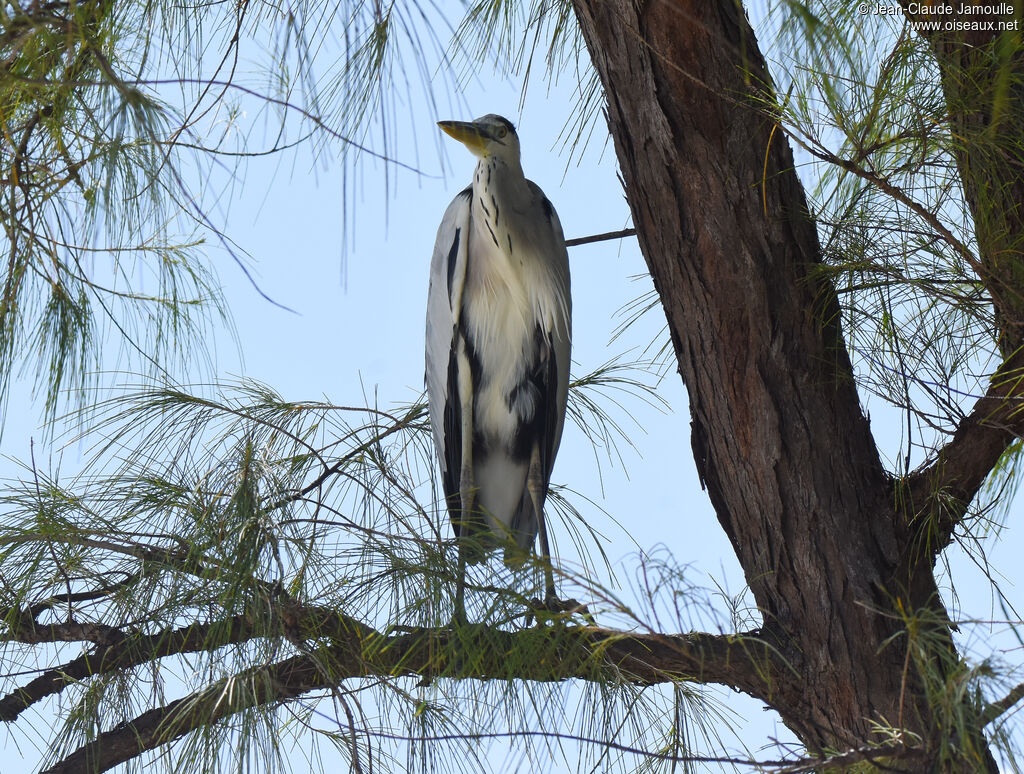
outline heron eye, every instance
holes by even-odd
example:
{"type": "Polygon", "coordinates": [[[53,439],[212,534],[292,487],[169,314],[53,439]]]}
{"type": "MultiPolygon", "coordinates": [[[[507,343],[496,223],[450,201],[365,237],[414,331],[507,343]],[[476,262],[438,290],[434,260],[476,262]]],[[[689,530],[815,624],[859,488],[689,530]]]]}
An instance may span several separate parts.
{"type": "Polygon", "coordinates": [[[496,129],[495,134],[496,138],[503,139],[507,134],[507,130],[504,126],[500,126],[496,129]]]}

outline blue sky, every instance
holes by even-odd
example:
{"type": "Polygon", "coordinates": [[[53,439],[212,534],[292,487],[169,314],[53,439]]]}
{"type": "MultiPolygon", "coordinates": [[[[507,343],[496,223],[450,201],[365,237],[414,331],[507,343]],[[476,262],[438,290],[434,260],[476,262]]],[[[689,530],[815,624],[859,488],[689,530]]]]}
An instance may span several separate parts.
{"type": "MultiPolygon", "coordinates": [[[[214,374],[219,377],[243,376],[264,381],[289,400],[326,398],[338,404],[409,402],[423,390],[423,328],[428,267],[437,224],[450,198],[468,183],[475,159],[455,142],[444,139],[445,158],[437,157],[438,119],[466,119],[492,112],[507,116],[519,126],[525,171],[553,200],[568,238],[624,228],[629,215],[602,120],[581,160],[572,162],[558,140],[573,100],[568,77],[550,89],[535,81],[520,108],[520,83],[484,69],[466,85],[463,107],[438,115],[414,105],[415,125],[406,128],[397,155],[422,169],[422,177],[399,169],[385,192],[381,162],[367,161],[348,205],[354,226],[344,246],[345,207],[337,158],[300,151],[294,158],[251,161],[242,186],[211,178],[204,199],[218,202],[213,216],[253,259],[253,275],[261,290],[294,313],[267,303],[223,250],[210,246],[237,327],[241,358],[226,331],[215,336],[214,374]]],[[[744,579],[696,477],[689,441],[689,417],[684,388],[671,370],[657,388],[672,409],[666,413],[637,400],[628,403],[633,419],[622,418],[637,451],[623,449],[624,465],[602,458],[600,474],[590,444],[577,428],[568,424],[553,478],[597,502],[580,507],[606,538],[604,549],[627,585],[640,552],[669,551],[696,582],[739,594],[744,579]]],[[[638,354],[652,341],[664,339],[662,313],[656,310],[612,344],[612,335],[621,321],[618,310],[651,288],[636,241],[628,239],[571,249],[575,374],[583,374],[624,353],[638,354]]],[[[40,440],[39,411],[27,410],[27,385],[18,384],[11,396],[0,452],[25,461],[31,437],[40,440]]],[[[950,552],[963,616],[1000,619],[984,576],[960,551],[950,552]]],[[[984,550],[1012,600],[1024,576],[1024,543],[1011,520],[1000,541],[987,540],[984,550]]],[[[740,737],[754,752],[769,739],[789,736],[758,703],[723,691],[720,695],[741,713],[740,737]]],[[[875,401],[867,403],[883,450],[893,457],[903,443],[901,418],[875,401]]],[[[0,770],[17,771],[35,759],[31,743],[15,742],[27,729],[21,722],[1,737],[0,770]]],[[[1013,639],[988,640],[987,627],[965,627],[964,635],[977,654],[1004,653],[1009,661],[1020,660],[1013,639]]],[[[496,741],[489,754],[499,767],[513,771],[519,758],[496,741]]],[[[59,450],[66,471],[80,465],[86,445],[80,442],[59,450]]],[[[554,526],[565,562],[573,561],[567,537],[554,526]]],[[[0,475],[16,475],[13,464],[0,460],[0,475]]],[[[198,371],[179,374],[182,381],[206,377],[198,371]]]]}

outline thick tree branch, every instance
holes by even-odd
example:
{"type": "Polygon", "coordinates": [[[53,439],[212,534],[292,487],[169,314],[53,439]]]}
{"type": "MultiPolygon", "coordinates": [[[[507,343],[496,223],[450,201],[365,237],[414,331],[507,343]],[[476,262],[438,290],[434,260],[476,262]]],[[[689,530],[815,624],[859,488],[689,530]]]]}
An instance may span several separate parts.
{"type": "MultiPolygon", "coordinates": [[[[763,698],[770,696],[772,683],[786,667],[773,648],[755,632],[735,636],[706,634],[637,634],[596,627],[556,625],[509,632],[480,625],[450,629],[415,629],[397,634],[381,633],[343,614],[321,608],[307,607],[282,597],[267,605],[263,619],[241,615],[224,620],[146,636],[123,634],[117,642],[95,647],[79,658],[50,671],[0,701],[0,719],[11,721],[26,707],[81,680],[118,670],[125,670],[169,656],[239,644],[257,637],[277,637],[301,644],[303,653],[273,664],[250,669],[109,730],[50,769],[55,772],[104,770],[237,712],[317,690],[335,688],[346,679],[370,676],[416,676],[429,680],[439,677],[546,682],[568,680],[623,680],[644,685],[680,680],[721,683],[763,698]]],[[[10,631],[7,640],[40,642],[48,631],[62,642],[63,630],[56,626],[10,631]]]]}
{"type": "Polygon", "coordinates": [[[373,634],[373,630],[343,614],[317,607],[304,607],[277,593],[273,598],[264,598],[248,612],[210,623],[165,630],[150,635],[106,625],[72,622],[48,625],[41,625],[14,617],[15,623],[7,632],[0,632],[0,641],[27,643],[88,641],[94,643],[94,647],[76,659],[49,670],[26,685],[0,699],[0,720],[13,721],[26,708],[48,696],[58,693],[81,680],[119,670],[126,670],[164,658],[181,654],[215,650],[225,646],[241,644],[257,637],[332,638],[355,634],[365,639],[373,634]]]}
{"type": "Polygon", "coordinates": [[[10,722],[31,705],[80,681],[117,670],[124,670],[169,656],[200,651],[210,651],[227,644],[238,644],[255,636],[255,627],[243,616],[237,616],[214,624],[197,625],[146,636],[138,635],[132,636],[112,627],[104,627],[108,631],[102,639],[95,638],[89,628],[95,624],[75,624],[81,636],[66,636],[69,625],[45,627],[31,639],[8,635],[4,639],[28,642],[87,640],[97,643],[90,651],[71,661],[47,671],[26,685],[0,699],[0,720],[10,722]],[[45,633],[53,633],[53,637],[47,640],[45,633]]]}
{"type": "Polygon", "coordinates": [[[1006,696],[1001,699],[988,704],[983,712],[982,719],[983,724],[987,725],[997,720],[1014,707],[1019,702],[1024,698],[1024,683],[1020,683],[1010,690],[1006,696]]]}
{"type": "MultiPolygon", "coordinates": [[[[267,610],[261,621],[253,615],[238,615],[224,620],[147,635],[119,632],[116,644],[92,652],[53,671],[71,675],[81,661],[83,677],[132,667],[175,654],[210,650],[260,637],[287,637],[290,641],[326,641],[333,660],[342,666],[341,678],[363,675],[416,675],[428,678],[439,676],[485,679],[520,679],[547,682],[574,678],[593,679],[612,668],[624,679],[641,684],[654,684],[680,678],[727,685],[757,695],[765,695],[774,676],[787,667],[758,631],[734,635],[634,633],[594,626],[567,626],[562,623],[512,631],[477,625],[455,628],[417,628],[397,634],[384,634],[343,613],[284,600],[267,610]],[[461,653],[474,652],[473,664],[462,664],[461,653]]],[[[5,640],[36,643],[46,641],[39,632],[12,633],[5,640]]],[[[63,629],[55,626],[54,641],[67,641],[63,629]]]]}
{"type": "Polygon", "coordinates": [[[591,627],[549,627],[510,632],[475,626],[459,629],[421,629],[389,637],[337,618],[334,641],[326,648],[246,671],[114,727],[47,770],[48,774],[105,770],[243,710],[297,697],[311,691],[334,688],[346,679],[370,675],[506,679],[548,682],[577,678],[608,680],[610,676],[642,685],[683,679],[722,683],[763,695],[777,667],[772,651],[756,639],[757,633],[741,636],[698,634],[676,635],[636,635],[591,627]],[[470,664],[459,655],[467,652],[475,654],[470,664]]]}
{"type": "Polygon", "coordinates": [[[24,617],[15,621],[8,632],[0,632],[0,641],[11,641],[30,644],[85,641],[100,644],[105,644],[120,640],[123,636],[122,631],[114,626],[93,622],[84,622],[72,620],[61,623],[49,624],[39,624],[24,617]]]}
{"type": "Polygon", "coordinates": [[[956,528],[968,511],[971,502],[1012,441],[1024,432],[1024,352],[1016,352],[995,374],[985,395],[978,400],[970,413],[962,420],[951,439],[939,452],[933,462],[899,484],[909,495],[910,501],[905,512],[915,519],[927,518],[930,554],[921,558],[930,561],[933,555],[948,545],[956,528]]]}

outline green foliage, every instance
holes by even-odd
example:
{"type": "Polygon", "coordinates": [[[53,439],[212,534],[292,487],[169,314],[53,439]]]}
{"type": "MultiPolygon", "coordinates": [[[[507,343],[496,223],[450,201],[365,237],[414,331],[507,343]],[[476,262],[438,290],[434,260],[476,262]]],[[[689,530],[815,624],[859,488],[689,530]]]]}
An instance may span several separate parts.
{"type": "MultiPolygon", "coordinates": [[[[795,142],[826,264],[823,269],[839,296],[844,334],[855,366],[858,385],[872,411],[903,426],[901,445],[882,449],[894,474],[901,476],[928,462],[959,426],[971,405],[989,390],[991,373],[1006,354],[1007,327],[991,303],[1002,281],[978,234],[1001,241],[999,255],[1006,264],[1021,248],[1004,242],[1005,226],[993,222],[1009,209],[995,170],[1024,163],[1024,150],[1002,130],[968,135],[959,117],[976,110],[986,115],[1005,101],[974,87],[982,71],[997,72],[1000,93],[1023,86],[1005,54],[1010,38],[994,49],[993,58],[940,71],[929,40],[913,31],[902,16],[862,16],[857,7],[788,0],[772,7],[786,7],[772,50],[778,58],[778,98],[765,92],[766,107],[795,142]],[[965,189],[964,170],[991,162],[990,183],[965,189]],[[976,199],[975,211],[992,222],[976,222],[968,202],[976,199]]],[[[1020,460],[1020,446],[1013,445],[972,507],[971,527],[960,532],[961,545],[982,565],[985,560],[972,536],[1006,518],[1020,460]]]]}
{"type": "MultiPolygon", "coordinates": [[[[31,668],[20,645],[32,628],[71,622],[93,634],[88,674],[55,680],[65,722],[50,742],[54,762],[170,695],[184,697],[160,728],[169,741],[201,717],[202,729],[183,738],[172,754],[179,770],[203,763],[204,770],[257,765],[262,772],[282,755],[281,732],[313,730],[348,755],[382,761],[395,747],[391,737],[415,739],[408,760],[393,763],[398,770],[433,769],[445,751],[428,738],[445,734],[461,759],[485,753],[479,742],[496,727],[527,736],[537,727],[597,739],[624,739],[682,756],[713,729],[708,712],[722,713],[697,690],[677,685],[668,690],[638,687],[601,664],[600,653],[574,644],[587,631],[572,618],[524,631],[523,616],[544,585],[536,560],[519,570],[472,567],[468,604],[474,625],[426,645],[428,680],[374,679],[364,684],[344,681],[357,669],[336,643],[358,635],[366,663],[376,669],[389,657],[367,625],[393,637],[429,630],[442,635],[451,616],[457,564],[434,481],[423,404],[386,410],[286,401],[261,383],[219,384],[204,398],[174,387],[147,388],[102,402],[89,419],[105,430],[94,467],[67,483],[34,467],[0,494],[0,566],[4,567],[0,604],[5,663],[31,668]],[[308,656],[330,689],[311,692],[287,712],[264,698],[281,684],[270,676],[275,665],[308,656]],[[581,718],[565,726],[552,712],[570,702],[583,708],[581,718]],[[563,674],[592,675],[593,684],[582,690],[562,680],[563,674]],[[464,672],[490,675],[484,682],[453,679],[464,672]],[[230,724],[212,723],[229,709],[237,715],[230,724]],[[512,679],[525,670],[537,676],[530,684],[512,679]],[[224,749],[235,749],[239,758],[224,761],[224,749]]],[[[651,610],[632,610],[610,592],[579,576],[561,575],[560,586],[584,592],[596,617],[649,631],[692,628],[691,615],[715,615],[667,555],[645,566],[651,610]]],[[[623,390],[628,381],[619,370],[607,368],[578,380],[573,392],[623,390]]],[[[604,424],[608,406],[575,396],[579,420],[594,428],[604,424]]],[[[0,715],[7,719],[20,711],[15,675],[4,681],[0,715]]],[[[617,765],[614,750],[603,750],[601,767],[617,765]]],[[[77,675],[73,662],[53,674],[77,675]]],[[[575,507],[559,493],[554,498],[572,513],[575,507]]],[[[557,752],[557,735],[542,744],[557,752]]]]}
{"type": "Polygon", "coordinates": [[[810,159],[805,177],[811,180],[811,213],[817,222],[825,258],[841,302],[844,330],[858,367],[858,382],[863,388],[906,414],[907,436],[892,465],[909,471],[910,456],[925,457],[945,432],[960,421],[959,398],[983,393],[985,361],[995,353],[995,323],[979,275],[971,222],[955,159],[959,141],[950,130],[946,100],[930,45],[902,22],[873,17],[870,25],[853,6],[838,8],[823,3],[798,4],[803,8],[779,31],[780,73],[791,79],[778,85],[785,96],[774,109],[783,125],[810,159]]]}
{"type": "Polygon", "coordinates": [[[47,415],[54,415],[66,390],[80,406],[104,363],[100,353],[119,337],[129,362],[157,372],[171,359],[187,357],[205,327],[206,313],[223,311],[210,265],[198,253],[199,241],[188,233],[197,229],[197,214],[181,204],[186,195],[171,181],[177,155],[167,141],[174,127],[172,113],[152,90],[137,85],[150,43],[145,23],[154,21],[141,7],[100,1],[70,4],[52,3],[7,6],[0,42],[0,165],[4,181],[3,229],[0,310],[0,395],[4,396],[17,367],[35,372],[36,390],[42,392],[47,415]]]}

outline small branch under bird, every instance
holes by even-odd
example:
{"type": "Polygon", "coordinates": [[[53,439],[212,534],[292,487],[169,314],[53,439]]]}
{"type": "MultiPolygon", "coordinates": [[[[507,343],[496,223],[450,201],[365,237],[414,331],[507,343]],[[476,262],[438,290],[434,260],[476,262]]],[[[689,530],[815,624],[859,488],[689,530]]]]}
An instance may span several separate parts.
{"type": "Polygon", "coordinates": [[[571,339],[571,307],[568,257],[562,227],[552,204],[538,186],[524,176],[520,160],[520,143],[513,123],[493,113],[471,122],[441,121],[439,127],[479,157],[472,181],[448,206],[438,230],[431,264],[426,327],[426,380],[430,415],[448,510],[459,545],[459,576],[455,614],[464,618],[465,563],[481,562],[486,551],[504,544],[506,561],[515,561],[516,553],[529,550],[538,534],[545,573],[547,608],[557,605],[543,508],[564,422],[568,389],[571,339]]]}

